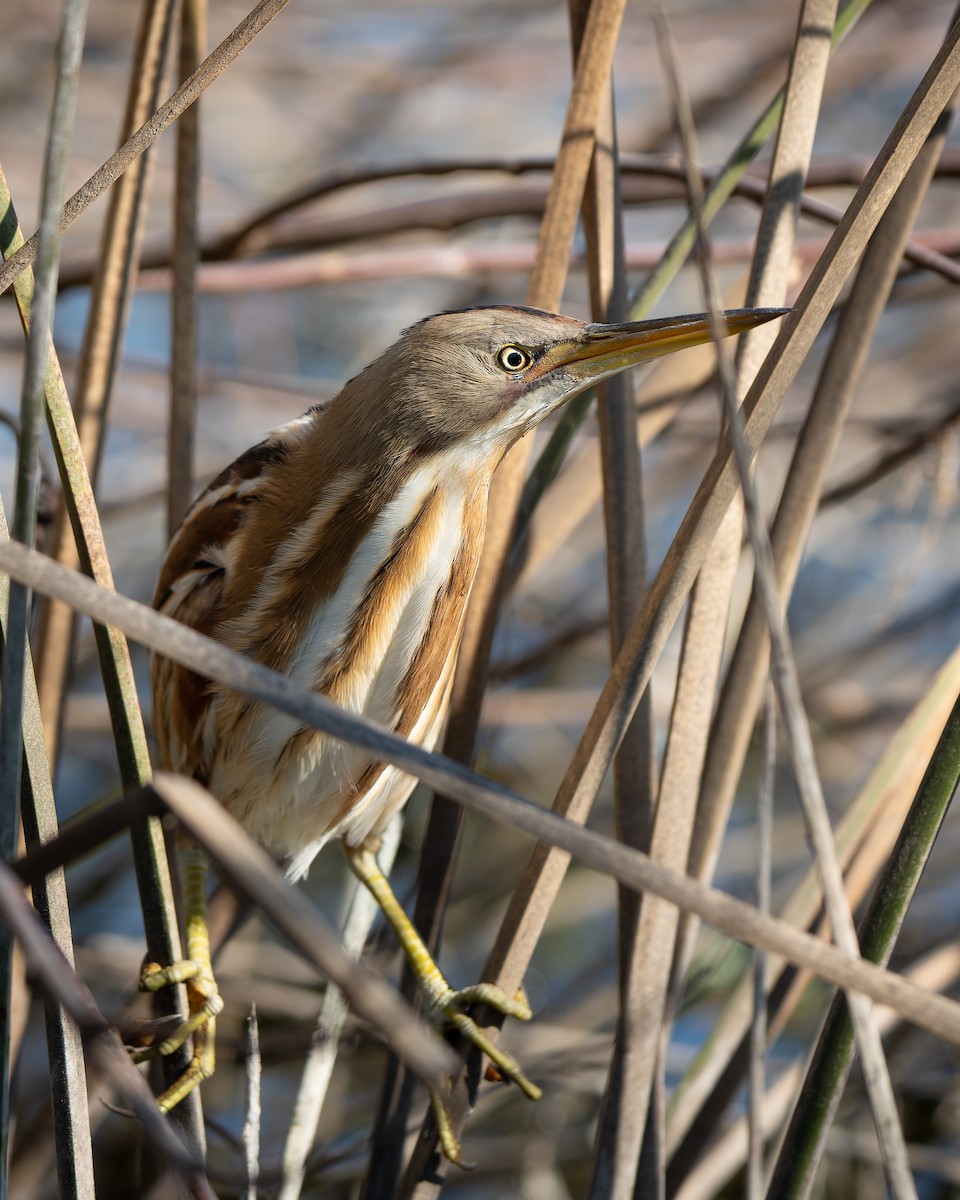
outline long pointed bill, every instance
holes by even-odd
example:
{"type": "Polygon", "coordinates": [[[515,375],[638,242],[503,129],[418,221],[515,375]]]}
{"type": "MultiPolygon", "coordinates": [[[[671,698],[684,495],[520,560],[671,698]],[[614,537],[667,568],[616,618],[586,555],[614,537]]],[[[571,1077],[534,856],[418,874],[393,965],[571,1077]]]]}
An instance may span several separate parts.
{"type": "MultiPolygon", "coordinates": [[[[544,356],[539,365],[541,372],[560,369],[589,383],[596,383],[632,366],[675,351],[709,341],[712,336],[708,314],[691,315],[620,324],[595,324],[585,326],[577,337],[555,345],[544,356]]],[[[740,309],[718,313],[718,324],[725,337],[738,334],[786,314],[790,309],[740,309]]]]}

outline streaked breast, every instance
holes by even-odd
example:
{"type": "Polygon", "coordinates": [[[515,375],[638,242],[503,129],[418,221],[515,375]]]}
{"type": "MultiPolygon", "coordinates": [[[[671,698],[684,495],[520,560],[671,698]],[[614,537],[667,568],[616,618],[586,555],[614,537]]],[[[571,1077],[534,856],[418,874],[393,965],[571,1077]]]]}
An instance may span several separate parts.
{"type": "MultiPolygon", "coordinates": [[[[356,544],[335,590],[302,622],[285,666],[292,679],[421,743],[434,740],[441,724],[465,608],[482,544],[487,485],[484,476],[452,469],[439,472],[434,464],[413,472],[379,513],[356,544]]],[[[395,809],[411,790],[413,782],[372,761],[367,753],[300,726],[293,718],[224,694],[210,707],[211,745],[235,747],[230,758],[217,753],[210,785],[250,832],[280,856],[318,847],[363,816],[363,828],[376,824],[377,813],[365,810],[383,804],[395,809]]],[[[284,576],[296,577],[297,563],[286,561],[284,576]]],[[[316,548],[303,543],[304,555],[317,561],[316,548]]],[[[309,577],[299,574],[300,587],[309,587],[309,577]]]]}

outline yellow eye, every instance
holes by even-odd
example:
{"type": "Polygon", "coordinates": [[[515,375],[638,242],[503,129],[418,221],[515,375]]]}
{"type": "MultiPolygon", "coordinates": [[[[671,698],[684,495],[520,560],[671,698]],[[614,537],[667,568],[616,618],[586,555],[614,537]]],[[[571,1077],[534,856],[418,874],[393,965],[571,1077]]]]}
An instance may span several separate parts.
{"type": "Polygon", "coordinates": [[[533,360],[531,354],[524,348],[514,345],[506,345],[499,350],[496,357],[497,364],[508,373],[514,373],[524,370],[530,366],[533,360]]]}

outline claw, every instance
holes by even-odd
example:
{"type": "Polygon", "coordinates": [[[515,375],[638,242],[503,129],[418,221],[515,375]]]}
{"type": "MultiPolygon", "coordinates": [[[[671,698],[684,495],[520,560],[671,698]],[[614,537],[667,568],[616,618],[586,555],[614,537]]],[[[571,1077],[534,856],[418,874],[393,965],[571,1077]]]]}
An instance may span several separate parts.
{"type": "Polygon", "coordinates": [[[162,1041],[133,1055],[134,1062],[141,1062],[159,1056],[166,1056],[174,1052],[184,1045],[188,1038],[197,1033],[223,1010],[224,1001],[208,968],[191,960],[183,960],[167,968],[161,968],[156,964],[148,964],[141,973],[140,990],[153,993],[164,987],[186,982],[190,1016],[183,1021],[162,1041]]]}
{"type": "Polygon", "coordinates": [[[454,1132],[450,1096],[451,1081],[447,1079],[447,1094],[441,1088],[430,1088],[429,1093],[440,1145],[444,1156],[451,1162],[468,1172],[475,1170],[477,1164],[462,1158],[461,1146],[454,1132]]]}
{"type": "MultiPolygon", "coordinates": [[[[517,1016],[516,1003],[498,989],[487,984],[480,984],[457,991],[450,990],[438,1000],[434,1021],[441,1029],[445,1026],[455,1028],[465,1039],[484,1053],[496,1069],[504,1081],[516,1084],[530,1100],[539,1100],[542,1096],[542,1090],[525,1076],[519,1063],[508,1053],[498,1045],[492,1042],[465,1010],[466,1005],[480,1001],[506,1015],[517,1016]],[[482,991],[482,997],[477,996],[477,991],[482,991]]],[[[519,1019],[529,1019],[530,1013],[527,1007],[527,1015],[519,1019]]]]}

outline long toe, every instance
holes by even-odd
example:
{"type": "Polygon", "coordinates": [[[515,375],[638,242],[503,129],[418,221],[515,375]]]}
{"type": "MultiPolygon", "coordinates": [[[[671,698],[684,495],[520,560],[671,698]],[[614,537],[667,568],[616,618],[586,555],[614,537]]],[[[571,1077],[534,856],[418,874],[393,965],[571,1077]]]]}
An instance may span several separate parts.
{"type": "MultiPolygon", "coordinates": [[[[452,993],[442,1010],[445,1023],[454,1028],[471,1044],[477,1047],[493,1064],[502,1080],[515,1084],[530,1100],[539,1100],[542,1096],[542,1090],[525,1075],[519,1063],[512,1056],[491,1040],[470,1016],[462,1008],[458,998],[463,993],[452,993]]],[[[474,989],[464,989],[469,993],[474,989]]]]}
{"type": "Polygon", "coordinates": [[[533,1015],[525,992],[521,987],[512,999],[501,989],[486,981],[454,991],[452,994],[455,1001],[464,1010],[473,1005],[484,1004],[503,1015],[526,1021],[530,1020],[533,1015]]]}
{"type": "Polygon", "coordinates": [[[454,1123],[449,1092],[450,1080],[447,1080],[447,1091],[436,1087],[430,1089],[430,1098],[435,1121],[437,1126],[438,1138],[442,1152],[449,1161],[467,1171],[472,1171],[476,1164],[463,1159],[461,1147],[454,1131],[454,1123]]]}
{"type": "Polygon", "coordinates": [[[135,1064],[172,1054],[193,1037],[193,1051],[189,1065],[179,1079],[158,1098],[158,1106],[162,1112],[170,1111],[201,1083],[215,1072],[215,1022],[224,1005],[208,963],[184,960],[166,968],[149,963],[142,972],[140,983],[141,990],[152,992],[182,982],[186,983],[189,1014],[165,1039],[151,1046],[133,1052],[132,1058],[135,1064]]]}

